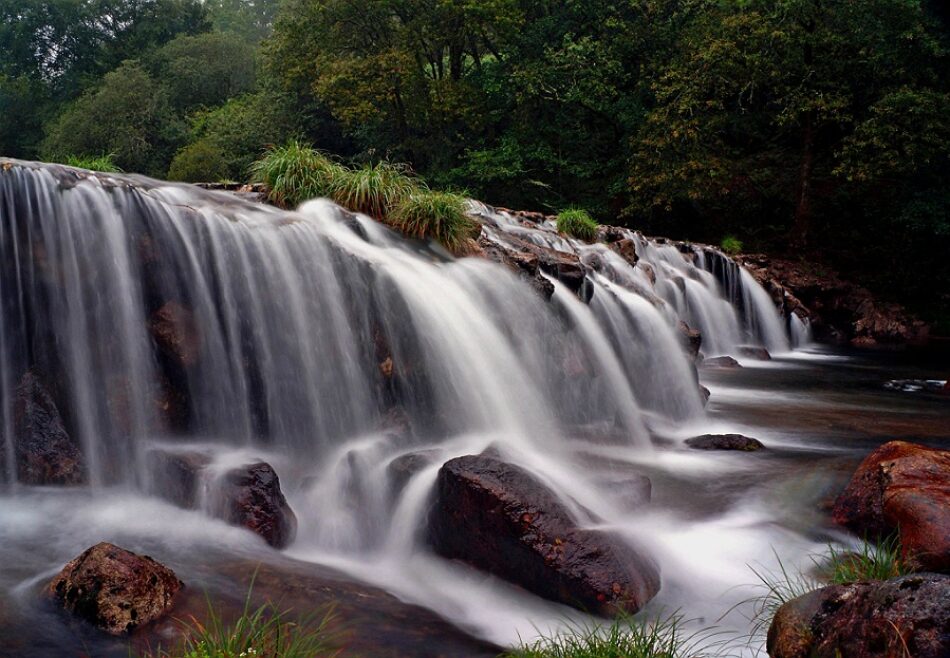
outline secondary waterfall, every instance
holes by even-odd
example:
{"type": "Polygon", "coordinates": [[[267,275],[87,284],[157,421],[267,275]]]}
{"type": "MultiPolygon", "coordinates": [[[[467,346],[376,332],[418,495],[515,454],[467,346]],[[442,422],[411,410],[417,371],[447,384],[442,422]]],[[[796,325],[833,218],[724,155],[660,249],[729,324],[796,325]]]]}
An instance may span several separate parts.
{"type": "Polygon", "coordinates": [[[576,255],[589,271],[580,295],[549,275],[554,291],[550,301],[504,266],[479,258],[453,259],[439,248],[405,239],[378,223],[317,199],[290,213],[216,192],[124,175],[95,175],[63,167],[6,161],[0,171],[0,417],[4,483],[19,489],[13,436],[16,390],[28,371],[44,379],[83,455],[89,487],[105,496],[117,490],[161,491],[150,470],[150,450],[196,447],[222,463],[261,454],[274,464],[301,520],[295,552],[405,560],[421,550],[418,534],[437,467],[451,457],[493,449],[550,484],[581,517],[611,523],[624,515],[607,455],[649,456],[656,436],[677,437],[677,428],[704,421],[703,399],[680,323],[701,331],[705,356],[740,355],[740,346],[757,345],[778,353],[808,339],[801,319],[784,319],[753,277],[718,250],[649,239],[628,229],[618,234],[635,244],[635,264],[602,243],[586,244],[561,236],[554,229],[473,203],[487,240],[522,239],[549,250],[576,255]],[[394,464],[411,455],[423,464],[407,479],[394,476],[394,464]]]}

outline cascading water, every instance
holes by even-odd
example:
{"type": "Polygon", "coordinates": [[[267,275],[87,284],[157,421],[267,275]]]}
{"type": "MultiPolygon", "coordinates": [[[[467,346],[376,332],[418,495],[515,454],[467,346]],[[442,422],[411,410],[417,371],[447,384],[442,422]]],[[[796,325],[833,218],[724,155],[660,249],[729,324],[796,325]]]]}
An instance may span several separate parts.
{"type": "Polygon", "coordinates": [[[0,173],[0,424],[3,438],[3,479],[11,488],[21,487],[14,441],[16,389],[27,371],[44,378],[82,452],[88,482],[100,497],[119,491],[160,491],[164,483],[152,479],[150,450],[205,450],[218,464],[240,463],[250,455],[266,456],[278,470],[301,524],[293,555],[333,563],[433,607],[459,611],[458,618],[499,639],[511,640],[513,630],[489,631],[464,601],[473,590],[503,617],[525,598],[502,588],[510,602],[499,603],[498,586],[453,577],[469,589],[434,593],[423,584],[426,570],[455,570],[428,553],[419,537],[437,468],[451,458],[491,448],[551,486],[580,517],[643,539],[627,521],[606,461],[656,461],[651,435],[679,435],[704,422],[703,398],[678,323],[701,330],[706,356],[735,353],[739,346],[757,343],[779,352],[807,340],[807,328],[798,321],[791,340],[770,297],[741,267],[717,252],[655,241],[623,229],[619,235],[635,244],[635,264],[601,243],[588,245],[476,204],[486,240],[500,244],[512,237],[578,258],[588,272],[580,298],[552,275],[550,301],[502,266],[477,258],[454,260],[438,249],[403,239],[369,218],[352,215],[326,201],[314,201],[291,213],[192,188],[123,175],[93,175],[64,167],[7,162],[0,173]],[[405,479],[393,476],[393,464],[410,456],[424,464],[405,479]]]}

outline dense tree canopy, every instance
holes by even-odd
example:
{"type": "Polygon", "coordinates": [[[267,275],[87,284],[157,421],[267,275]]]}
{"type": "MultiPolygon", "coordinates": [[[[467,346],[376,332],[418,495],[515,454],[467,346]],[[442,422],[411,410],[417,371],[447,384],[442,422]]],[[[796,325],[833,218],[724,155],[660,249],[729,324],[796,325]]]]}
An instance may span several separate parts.
{"type": "Polygon", "coordinates": [[[751,247],[786,252],[802,249],[927,310],[933,308],[933,290],[950,290],[950,100],[947,10],[932,0],[254,0],[0,0],[0,112],[0,153],[23,157],[112,154],[123,169],[188,179],[207,177],[241,179],[265,146],[296,137],[355,162],[404,161],[436,185],[462,189],[491,203],[548,210],[582,206],[602,221],[620,222],[679,237],[716,242],[733,233],[751,247]]]}

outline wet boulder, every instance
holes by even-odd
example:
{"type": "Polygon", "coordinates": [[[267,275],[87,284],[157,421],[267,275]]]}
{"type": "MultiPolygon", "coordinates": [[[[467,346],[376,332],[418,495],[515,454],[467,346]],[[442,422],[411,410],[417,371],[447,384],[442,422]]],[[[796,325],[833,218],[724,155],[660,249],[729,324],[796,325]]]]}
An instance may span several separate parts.
{"type": "Polygon", "coordinates": [[[760,450],[765,447],[759,440],[739,434],[705,434],[685,440],[686,445],[693,449],[704,450],[745,451],[747,452],[760,450]]]}
{"type": "Polygon", "coordinates": [[[214,513],[231,524],[244,527],[261,536],[267,543],[276,548],[283,548],[290,544],[296,535],[297,519],[281,490],[278,475],[268,463],[260,462],[227,471],[218,484],[217,505],[214,513]]]}
{"type": "Polygon", "coordinates": [[[770,658],[888,658],[902,656],[918,658],[943,658],[950,655],[950,576],[922,572],[885,581],[863,582],[825,587],[791,600],[779,608],[768,631],[767,650],[770,658]]]}
{"type": "Polygon", "coordinates": [[[692,359],[696,360],[699,355],[699,351],[702,344],[702,335],[699,330],[691,328],[683,321],[678,322],[677,329],[681,337],[682,342],[688,353],[692,359]]]}
{"type": "Polygon", "coordinates": [[[202,473],[212,461],[208,454],[192,450],[174,451],[163,449],[154,449],[147,454],[150,476],[150,490],[152,494],[165,499],[180,507],[191,509],[197,508],[200,500],[203,480],[202,473]]]}
{"type": "Polygon", "coordinates": [[[429,539],[436,551],[445,557],[464,561],[516,584],[542,597],[592,612],[607,615],[636,612],[659,591],[660,583],[658,568],[652,560],[608,533],[580,528],[576,519],[555,494],[525,470],[488,455],[458,457],[443,465],[439,472],[434,503],[429,516],[429,539]]]}
{"type": "Polygon", "coordinates": [[[742,367],[737,360],[729,356],[716,356],[718,357],[707,358],[702,361],[701,366],[707,369],[733,369],[742,367]]]}
{"type": "Polygon", "coordinates": [[[760,346],[744,345],[737,348],[739,355],[746,358],[766,361],[772,358],[770,354],[766,348],[760,346]]]}
{"type": "Polygon", "coordinates": [[[174,572],[147,556],[141,556],[111,544],[103,542],[88,549],[66,565],[47,587],[48,593],[68,611],[105,631],[114,635],[121,635],[161,617],[172,607],[175,596],[183,585],[174,572]]]}
{"type": "Polygon", "coordinates": [[[846,488],[836,499],[833,514],[834,521],[861,536],[877,538],[898,534],[904,562],[925,570],[950,572],[950,452],[901,441],[893,441],[883,445],[869,455],[859,466],[846,488]]]}
{"type": "Polygon", "coordinates": [[[202,345],[201,333],[193,313],[178,302],[171,301],[166,303],[153,313],[149,322],[149,329],[154,340],[163,354],[179,366],[187,368],[195,365],[199,361],[202,345]]]}
{"type": "Polygon", "coordinates": [[[66,430],[58,409],[50,393],[40,379],[32,372],[27,372],[21,379],[15,393],[14,408],[14,453],[18,480],[24,484],[37,485],[76,485],[85,481],[84,459],[79,447],[66,430]]]}

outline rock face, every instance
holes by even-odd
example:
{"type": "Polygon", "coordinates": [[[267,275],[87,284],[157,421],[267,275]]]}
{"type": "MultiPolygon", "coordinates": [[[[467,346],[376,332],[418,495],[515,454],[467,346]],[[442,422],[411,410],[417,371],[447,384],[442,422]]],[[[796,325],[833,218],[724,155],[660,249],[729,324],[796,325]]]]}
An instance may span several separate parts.
{"type": "Polygon", "coordinates": [[[833,512],[834,521],[859,534],[877,538],[895,533],[899,535],[903,560],[924,570],[950,572],[950,451],[934,449],[906,442],[894,441],[881,446],[863,461],[845,489],[836,500],[833,512]]]}
{"type": "Polygon", "coordinates": [[[192,312],[176,302],[172,301],[166,303],[151,315],[149,326],[150,331],[156,343],[165,355],[172,359],[181,367],[190,367],[196,364],[200,356],[201,348],[201,335],[192,312]]]}
{"type": "Polygon", "coordinates": [[[467,456],[450,460],[440,469],[435,502],[429,516],[429,537],[437,552],[448,558],[460,559],[521,586],[543,597],[600,614],[634,613],[657,593],[660,586],[659,573],[654,563],[608,534],[579,528],[571,514],[553,493],[523,469],[489,456],[467,456]]]}
{"type": "Polygon", "coordinates": [[[17,477],[21,483],[35,485],[74,485],[85,481],[84,460],[79,448],[67,432],[57,407],[48,390],[34,373],[28,371],[22,378],[15,393],[14,412],[14,437],[17,477]]]}
{"type": "Polygon", "coordinates": [[[691,448],[701,450],[754,451],[763,449],[764,445],[756,439],[739,434],[705,434],[688,439],[684,442],[691,448]]]}
{"type": "Polygon", "coordinates": [[[801,262],[756,254],[743,256],[737,259],[765,288],[779,307],[787,314],[794,311],[810,319],[816,339],[865,347],[925,341],[928,334],[928,325],[908,314],[900,305],[878,302],[868,290],[841,279],[836,273],[801,262]]]}
{"type": "Polygon", "coordinates": [[[69,611],[111,634],[120,635],[160,617],[171,608],[175,596],[183,585],[172,571],[147,556],[141,556],[108,543],[101,543],[92,547],[67,564],[48,586],[48,592],[69,611]]]}
{"type": "Polygon", "coordinates": [[[222,482],[218,508],[214,511],[229,523],[244,527],[261,536],[267,543],[276,548],[282,548],[290,544],[296,535],[297,521],[281,490],[278,476],[269,464],[261,462],[232,470],[225,474],[222,482]]]}
{"type": "Polygon", "coordinates": [[[770,658],[890,658],[894,657],[943,658],[950,655],[950,577],[945,575],[920,573],[881,582],[864,582],[826,587],[789,601],[777,611],[768,633],[767,649],[770,658]]]}

